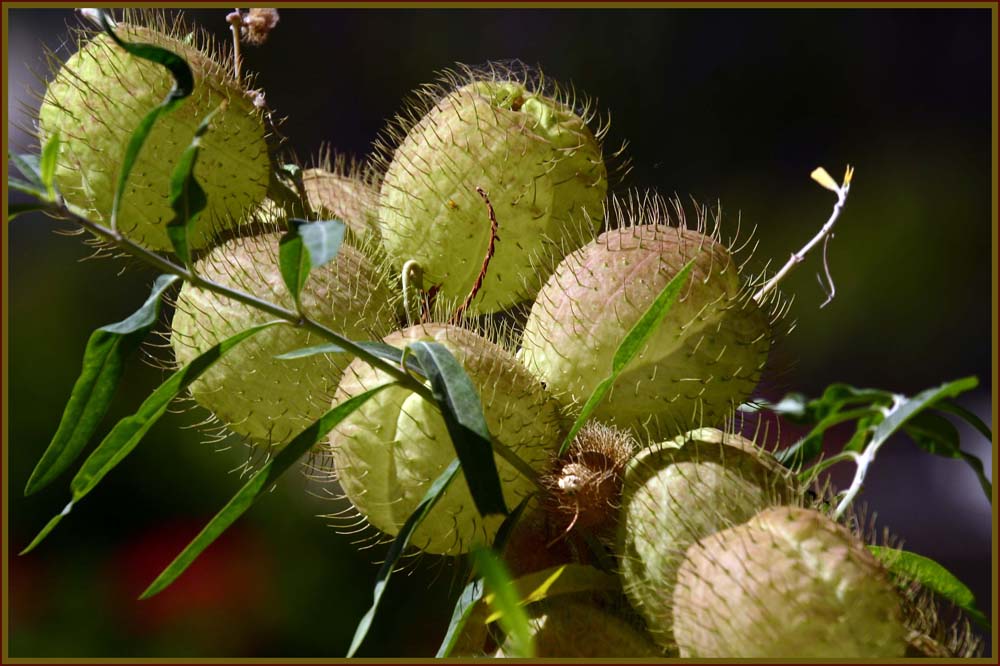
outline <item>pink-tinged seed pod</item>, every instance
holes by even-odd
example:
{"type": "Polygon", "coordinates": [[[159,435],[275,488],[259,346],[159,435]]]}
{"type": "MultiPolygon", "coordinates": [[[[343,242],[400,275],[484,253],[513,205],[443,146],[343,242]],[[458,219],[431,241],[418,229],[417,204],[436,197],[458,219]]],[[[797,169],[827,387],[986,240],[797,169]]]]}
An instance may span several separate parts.
{"type": "Polygon", "coordinates": [[[679,571],[673,597],[675,637],[682,657],[713,658],[877,659],[902,657],[907,647],[906,630],[901,618],[900,599],[881,565],[847,529],[817,511],[793,507],[777,507],[762,512],[745,523],[717,533],[691,546],[679,571]]]}
{"type": "Polygon", "coordinates": [[[745,521],[766,507],[790,503],[797,496],[788,473],[768,454],[743,437],[708,428],[690,432],[671,441],[651,446],[639,452],[630,462],[625,472],[618,529],[617,552],[623,586],[632,604],[645,618],[653,635],[660,644],[671,649],[675,647],[672,632],[673,591],[678,570],[690,545],[716,532],[745,521]]]}
{"type": "Polygon", "coordinates": [[[614,202],[612,208],[619,225],[573,253],[560,264],[539,293],[525,327],[520,358],[566,406],[580,406],[612,371],[613,358],[620,344],[665,287],[689,260],[695,260],[692,272],[679,297],[643,350],[631,361],[594,413],[594,418],[657,441],[694,427],[721,425],[734,408],[750,396],[758,382],[772,342],[769,316],[750,297],[747,281],[740,276],[738,263],[716,232],[707,234],[703,220],[695,230],[672,224],[667,202],[649,197],[641,201],[614,202]]]}

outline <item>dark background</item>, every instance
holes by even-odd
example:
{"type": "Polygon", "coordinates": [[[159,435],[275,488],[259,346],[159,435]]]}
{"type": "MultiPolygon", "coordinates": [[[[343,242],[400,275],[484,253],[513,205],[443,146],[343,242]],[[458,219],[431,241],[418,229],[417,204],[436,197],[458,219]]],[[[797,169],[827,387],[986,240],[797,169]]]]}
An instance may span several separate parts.
{"type": "MultiPolygon", "coordinates": [[[[727,219],[758,226],[759,256],[781,261],[811,237],[827,217],[835,197],[808,180],[811,169],[822,164],[838,179],[848,161],[858,168],[850,198],[830,250],[838,297],[823,310],[815,257],[785,282],[799,326],[774,351],[774,370],[761,392],[773,398],[792,388],[814,396],[834,380],[911,394],[961,376],[978,375],[983,385],[961,402],[991,423],[990,15],[988,10],[286,10],[268,45],[244,54],[271,106],[284,116],[288,147],[307,160],[325,142],[360,158],[409,91],[452,64],[518,58],[598,99],[613,119],[609,145],[627,138],[634,169],[617,191],[636,186],[723,204],[727,219]]],[[[138,450],[86,499],[35,554],[10,558],[10,651],[17,657],[342,656],[370,597],[379,552],[357,550],[315,515],[337,509],[299,476],[286,479],[172,588],[148,603],[133,599],[238,487],[243,451],[216,452],[191,425],[203,415],[187,413],[165,417],[138,450]]],[[[63,480],[27,501],[19,492],[56,427],[90,330],[129,314],[148,293],[151,274],[110,261],[76,262],[88,253],[78,240],[52,235],[53,223],[26,215],[8,228],[9,365],[8,484],[10,552],[18,551],[68,498],[63,480]]],[[[960,462],[929,457],[902,438],[882,450],[864,496],[908,548],[941,561],[971,587],[990,614],[990,509],[972,473],[960,462]]],[[[455,591],[450,570],[423,565],[394,580],[361,656],[427,656],[433,654],[446,625],[455,591]]],[[[35,104],[25,89],[42,90],[28,69],[44,72],[41,47],[59,48],[74,17],[69,10],[9,10],[8,128],[11,148],[25,151],[33,140],[16,127],[32,125],[19,104],[35,104]]],[[[162,375],[140,366],[131,370],[107,424],[131,411],[162,375]]],[[[225,9],[192,11],[191,18],[226,40],[225,9]]],[[[963,428],[964,446],[991,463],[990,444],[963,428]]]]}

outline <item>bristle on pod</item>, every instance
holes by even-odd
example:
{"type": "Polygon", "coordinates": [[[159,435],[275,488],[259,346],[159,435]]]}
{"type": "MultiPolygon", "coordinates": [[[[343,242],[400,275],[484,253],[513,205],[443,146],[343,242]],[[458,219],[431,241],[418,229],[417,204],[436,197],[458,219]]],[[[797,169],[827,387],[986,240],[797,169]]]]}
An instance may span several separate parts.
{"type": "MultiPolygon", "coordinates": [[[[352,358],[349,354],[322,354],[291,360],[275,359],[277,355],[328,341],[291,325],[279,325],[262,332],[236,346],[189,388],[196,402],[212,411],[231,430],[258,442],[281,446],[329,409],[329,402],[342,372],[352,358]]],[[[385,275],[360,251],[344,243],[334,260],[312,271],[301,293],[302,308],[312,319],[354,340],[379,339],[395,326],[394,300],[385,275]]],[[[213,345],[241,331],[275,318],[259,310],[186,283],[178,296],[170,339],[178,364],[186,364],[213,345]]],[[[232,239],[214,249],[194,266],[197,273],[203,277],[292,309],[292,298],[285,287],[278,264],[278,231],[261,235],[232,239]]]]}
{"type": "MultiPolygon", "coordinates": [[[[173,169],[205,117],[223,104],[204,136],[194,174],[207,196],[207,207],[190,234],[189,245],[195,249],[207,247],[215,231],[241,223],[266,194],[271,166],[262,112],[254,106],[241,82],[236,82],[209,49],[202,50],[173,32],[165,32],[162,18],[149,27],[120,23],[116,29],[122,39],[159,45],[183,57],[191,67],[196,82],[192,95],[155,123],[139,153],[121,203],[117,228],[128,238],[156,251],[172,249],[165,227],[174,215],[169,202],[170,177],[173,169]]],[[[173,77],[163,66],[129,54],[103,33],[80,32],[81,48],[62,65],[47,87],[39,112],[38,127],[41,141],[58,132],[62,143],[55,178],[56,186],[68,202],[85,210],[94,220],[108,225],[122,160],[133,132],[149,112],[162,102],[173,85],[173,77]]]]}
{"type": "Polygon", "coordinates": [[[899,598],[881,565],[852,533],[820,512],[796,507],[778,507],[761,512],[745,523],[716,533],[691,546],[679,570],[673,596],[675,637],[682,657],[723,658],[869,659],[902,657],[907,646],[899,598]]]}
{"type": "Polygon", "coordinates": [[[788,473],[766,452],[741,436],[705,428],[692,431],[673,440],[642,449],[628,464],[624,480],[618,531],[617,549],[623,586],[629,598],[649,624],[650,631],[662,646],[673,649],[672,622],[673,589],[679,568],[690,545],[717,531],[744,522],[764,508],[796,501],[798,494],[788,473]]]}
{"type": "Polygon", "coordinates": [[[580,405],[610,373],[617,348],[668,283],[692,259],[693,271],[677,300],[642,351],[627,365],[593,416],[655,442],[694,427],[719,426],[755,389],[771,348],[770,318],[750,296],[748,281],[741,277],[738,263],[716,229],[705,229],[705,210],[700,210],[698,228],[689,228],[678,218],[683,209],[656,197],[612,201],[608,222],[620,224],[565,258],[540,291],[526,323],[519,357],[566,406],[580,405]]]}
{"type": "MultiPolygon", "coordinates": [[[[438,408],[406,388],[391,387],[377,393],[336,427],[329,438],[329,451],[340,486],[357,511],[381,532],[395,536],[432,483],[455,457],[454,447],[438,408]]],[[[400,349],[420,339],[444,344],[464,367],[479,394],[490,433],[539,473],[549,460],[565,427],[559,408],[536,379],[526,372],[508,352],[471,331],[444,324],[418,325],[387,336],[383,341],[400,349]]],[[[466,552],[477,539],[488,543],[503,520],[499,515],[484,520],[477,511],[461,472],[410,539],[413,546],[428,553],[455,554],[466,552]]],[[[392,380],[389,376],[356,359],[346,370],[333,400],[337,403],[392,380]]],[[[513,507],[536,488],[533,483],[500,457],[495,458],[507,506],[513,507]]]]}
{"type": "Polygon", "coordinates": [[[559,258],[591,239],[602,218],[608,175],[602,155],[601,130],[590,130],[588,110],[575,111],[575,100],[525,70],[491,65],[481,69],[464,68],[446,74],[442,83],[418,90],[416,106],[408,116],[397,118],[378,149],[385,171],[379,202],[379,224],[386,251],[398,268],[412,259],[422,267],[426,286],[437,285],[443,298],[460,301],[471,292],[480,275],[492,234],[486,198],[492,206],[499,229],[495,236],[495,251],[470,311],[477,314],[491,313],[533,298],[559,258]]]}

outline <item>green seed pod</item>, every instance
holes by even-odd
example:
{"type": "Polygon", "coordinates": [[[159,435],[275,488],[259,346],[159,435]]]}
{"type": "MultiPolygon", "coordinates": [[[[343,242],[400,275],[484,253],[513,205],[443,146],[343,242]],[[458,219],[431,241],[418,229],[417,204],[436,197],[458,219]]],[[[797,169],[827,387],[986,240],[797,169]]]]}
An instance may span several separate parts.
{"type": "MultiPolygon", "coordinates": [[[[247,96],[245,90],[211,54],[155,28],[120,24],[116,31],[124,40],[148,43],[163,47],[185,58],[193,71],[195,82],[193,94],[170,112],[158,118],[140,151],[124,193],[118,218],[118,229],[130,239],[154,250],[172,250],[165,228],[174,215],[169,202],[170,174],[204,118],[224,102],[228,105],[213,118],[210,130],[204,135],[194,174],[207,196],[207,206],[190,235],[190,246],[196,250],[209,244],[214,231],[237,224],[266,194],[271,169],[262,114],[247,96]]],[[[150,111],[162,102],[173,85],[173,77],[163,66],[129,54],[101,32],[90,39],[62,65],[45,92],[37,121],[42,139],[58,132],[62,145],[55,177],[56,186],[68,202],[83,209],[93,220],[108,224],[121,166],[132,133],[150,111]]]]}
{"type": "Polygon", "coordinates": [[[754,390],[767,357],[771,340],[769,318],[751,298],[730,252],[717,238],[683,226],[670,226],[666,201],[614,203],[622,226],[607,232],[563,260],[539,293],[525,327],[520,358],[566,406],[587,401],[595,387],[611,373],[613,358],[620,344],[665,287],[689,260],[694,259],[693,271],[680,296],[646,346],[626,368],[595,412],[593,417],[657,441],[694,427],[719,425],[754,390]]]}
{"type": "Polygon", "coordinates": [[[651,632],[659,643],[669,648],[674,648],[671,632],[672,594],[678,570],[689,545],[717,531],[745,521],[764,508],[790,502],[795,496],[789,476],[773,458],[742,437],[711,429],[699,429],[665,443],[646,448],[634,457],[626,469],[622,495],[617,549],[624,590],[633,604],[647,620],[651,632]]]}
{"type": "Polygon", "coordinates": [[[601,218],[608,180],[600,143],[602,130],[595,135],[588,127],[589,114],[578,115],[568,101],[508,72],[477,73],[467,70],[440,88],[422,93],[431,106],[416,122],[400,120],[381,156],[386,168],[379,201],[379,222],[386,251],[397,267],[413,259],[423,268],[425,285],[440,285],[440,299],[458,303],[468,295],[479,277],[491,239],[491,223],[486,204],[476,188],[481,188],[490,200],[499,226],[494,251],[482,286],[469,311],[475,314],[494,312],[533,298],[556,262],[591,238],[601,218]]]}
{"type": "MultiPolygon", "coordinates": [[[[556,599],[530,606],[531,616],[529,620],[535,644],[537,658],[650,658],[663,656],[663,650],[653,642],[646,632],[592,601],[573,599],[556,599]]],[[[504,644],[494,656],[505,657],[504,644]]]]}
{"type": "MultiPolygon", "coordinates": [[[[392,386],[375,395],[338,425],[330,436],[329,447],[342,490],[360,514],[379,531],[395,536],[432,483],[455,457],[454,447],[438,408],[407,389],[392,386]]],[[[417,340],[436,341],[446,346],[464,367],[480,395],[487,424],[492,435],[538,472],[543,468],[558,445],[564,425],[558,407],[537,380],[524,370],[508,352],[471,331],[440,324],[419,325],[391,334],[383,341],[400,349],[417,340]]],[[[440,554],[458,554],[468,550],[476,538],[488,543],[503,520],[499,515],[483,519],[475,508],[461,472],[412,536],[411,543],[422,550],[440,554]]],[[[392,380],[388,375],[357,359],[347,369],[335,394],[337,403],[392,380]]],[[[506,502],[512,508],[536,487],[501,457],[495,458],[506,502]]]]}
{"type": "MultiPolygon", "coordinates": [[[[279,360],[274,356],[327,341],[291,325],[279,325],[258,334],[232,349],[189,388],[193,397],[233,431],[257,441],[278,445],[286,443],[329,409],[329,399],[352,356],[347,354],[316,355],[294,360],[279,360]]],[[[391,295],[386,279],[360,251],[344,244],[333,261],[312,271],[300,295],[303,311],[320,323],[352,339],[378,339],[394,327],[391,295]]],[[[210,347],[247,328],[275,319],[262,311],[185,283],[178,297],[170,339],[178,364],[186,364],[210,347]]],[[[270,233],[259,236],[233,239],[216,248],[196,264],[196,272],[205,278],[292,309],[294,305],[280,274],[277,257],[280,234],[270,233]]]]}
{"type": "Polygon", "coordinates": [[[900,600],[881,565],[849,531],[819,512],[793,507],[781,507],[763,511],[746,523],[721,531],[691,546],[680,569],[674,593],[674,632],[682,657],[715,658],[877,659],[902,657],[906,648],[906,630],[900,618],[900,600]]]}

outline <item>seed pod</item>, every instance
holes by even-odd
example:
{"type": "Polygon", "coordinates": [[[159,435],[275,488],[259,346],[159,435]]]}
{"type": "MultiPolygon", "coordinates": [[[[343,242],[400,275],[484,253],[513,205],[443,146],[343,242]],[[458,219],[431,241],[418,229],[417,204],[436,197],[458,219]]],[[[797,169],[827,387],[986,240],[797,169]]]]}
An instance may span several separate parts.
{"type": "Polygon", "coordinates": [[[872,659],[902,657],[906,648],[906,632],[900,617],[900,600],[879,563],[849,531],[817,511],[791,507],[781,507],[763,511],[746,523],[721,531],[691,546],[680,569],[674,593],[674,632],[682,657],[719,658],[872,659]]]}
{"type": "Polygon", "coordinates": [[[626,469],[619,524],[618,551],[623,587],[633,604],[647,620],[651,632],[659,643],[669,648],[674,647],[671,631],[672,596],[678,570],[690,545],[721,529],[744,522],[763,508],[791,501],[795,495],[788,475],[773,458],[742,437],[712,429],[699,429],[665,443],[646,448],[634,457],[626,469]]]}
{"type": "MultiPolygon", "coordinates": [[[[207,246],[215,230],[235,225],[264,198],[268,185],[270,164],[262,115],[247,97],[244,89],[210,53],[162,31],[149,27],[119,24],[117,34],[125,40],[148,43],[163,47],[183,57],[191,67],[196,82],[192,95],[156,121],[137,157],[122,199],[117,228],[132,240],[154,250],[170,250],[172,246],[164,228],[174,215],[169,202],[170,174],[204,118],[223,103],[227,106],[214,116],[209,131],[204,135],[194,174],[207,196],[207,207],[190,233],[189,244],[194,250],[207,246]]],[[[108,224],[121,166],[132,133],[151,110],[163,101],[175,80],[164,66],[130,55],[102,32],[93,36],[58,70],[45,93],[37,121],[42,139],[58,132],[62,143],[55,178],[56,186],[68,202],[83,209],[93,220],[108,224]]]]}
{"type": "Polygon", "coordinates": [[[717,236],[681,226],[670,226],[666,202],[656,199],[640,202],[614,202],[621,226],[605,233],[567,257],[545,284],[533,305],[524,333],[520,358],[566,406],[587,401],[595,387],[611,373],[614,356],[621,342],[669,282],[691,258],[695,261],[692,274],[679,297],[643,350],[629,364],[594,413],[595,418],[658,441],[693,427],[718,425],[754,390],[770,348],[770,325],[768,317],[751,298],[730,252],[717,236]]]}
{"type": "MultiPolygon", "coordinates": [[[[594,602],[588,600],[556,598],[545,602],[534,604],[530,607],[531,615],[529,621],[538,658],[634,658],[663,656],[663,650],[654,643],[646,632],[594,602]]],[[[504,644],[494,656],[505,657],[504,644]]]]}
{"type": "MultiPolygon", "coordinates": [[[[342,490],[360,514],[379,531],[395,536],[434,480],[457,455],[438,408],[407,389],[392,386],[375,395],[338,425],[329,438],[329,448],[342,490]]],[[[538,382],[518,364],[511,354],[475,333],[453,326],[430,324],[412,327],[389,335],[384,341],[398,349],[418,340],[436,341],[446,346],[462,364],[479,393],[489,432],[534,469],[541,471],[557,444],[564,426],[557,405],[538,382]]],[[[489,543],[503,519],[499,516],[481,517],[474,506],[464,477],[461,472],[412,536],[411,544],[429,553],[458,554],[468,550],[476,538],[489,543]]],[[[357,359],[347,369],[335,394],[337,403],[392,380],[388,375],[357,359]]],[[[495,458],[507,506],[514,507],[536,487],[501,457],[495,458]]]]}
{"type": "Polygon", "coordinates": [[[494,312],[533,298],[553,267],[565,254],[590,239],[600,219],[608,183],[600,142],[602,130],[595,135],[588,127],[589,113],[576,114],[569,101],[556,92],[550,96],[543,88],[512,72],[492,70],[482,73],[465,70],[441,86],[422,93],[431,106],[414,122],[399,120],[389,142],[381,151],[386,168],[379,201],[379,222],[386,251],[397,267],[415,259],[423,269],[426,286],[440,285],[440,298],[458,303],[468,295],[479,277],[491,239],[491,222],[479,188],[485,192],[493,207],[499,230],[488,272],[469,312],[476,314],[494,312]]]}
{"type": "Polygon", "coordinates": [[[302,174],[303,184],[310,206],[315,214],[325,219],[333,218],[343,221],[357,238],[378,237],[377,211],[378,189],[373,172],[339,155],[326,154],[321,159],[321,166],[304,170],[302,174]]]}
{"type": "MultiPolygon", "coordinates": [[[[190,387],[191,396],[235,432],[260,442],[282,445],[326,411],[341,374],[353,356],[346,354],[316,355],[294,360],[276,360],[275,355],[326,342],[316,335],[289,325],[279,325],[256,335],[231,350],[190,387]]],[[[303,311],[320,323],[354,340],[378,339],[394,327],[393,301],[385,278],[361,252],[344,243],[333,261],[312,271],[300,295],[303,311]]],[[[270,314],[185,283],[178,297],[170,339],[178,364],[186,364],[203,351],[240,331],[275,318],[270,314]]],[[[293,302],[282,280],[277,258],[280,233],[270,233],[259,236],[233,239],[216,248],[196,264],[196,272],[202,277],[293,309],[293,302]]]]}

